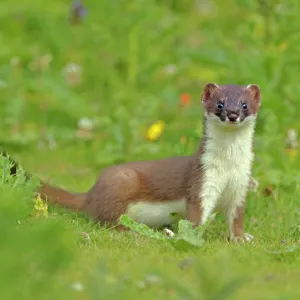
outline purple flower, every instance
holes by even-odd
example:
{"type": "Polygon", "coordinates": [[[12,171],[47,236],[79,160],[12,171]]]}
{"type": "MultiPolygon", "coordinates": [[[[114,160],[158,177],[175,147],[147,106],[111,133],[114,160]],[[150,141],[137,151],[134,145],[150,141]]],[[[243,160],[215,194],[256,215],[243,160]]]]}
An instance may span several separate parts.
{"type": "Polygon", "coordinates": [[[87,10],[82,3],[82,0],[77,0],[73,1],[71,9],[71,22],[74,24],[78,24],[87,14],[87,10]]]}

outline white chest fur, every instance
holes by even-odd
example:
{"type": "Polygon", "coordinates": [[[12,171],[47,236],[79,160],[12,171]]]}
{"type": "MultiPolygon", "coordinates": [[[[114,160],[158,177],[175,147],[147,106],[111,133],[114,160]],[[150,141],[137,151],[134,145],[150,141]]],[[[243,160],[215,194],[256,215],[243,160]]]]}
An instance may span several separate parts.
{"type": "Polygon", "coordinates": [[[204,153],[200,159],[203,165],[203,180],[200,195],[203,211],[201,223],[205,223],[211,212],[216,208],[220,208],[225,210],[229,217],[235,213],[236,207],[242,203],[245,199],[248,187],[249,180],[251,173],[251,167],[253,158],[252,147],[252,143],[254,128],[254,119],[236,128],[225,127],[216,120],[208,119],[206,126],[208,139],[205,145],[204,153]]]}

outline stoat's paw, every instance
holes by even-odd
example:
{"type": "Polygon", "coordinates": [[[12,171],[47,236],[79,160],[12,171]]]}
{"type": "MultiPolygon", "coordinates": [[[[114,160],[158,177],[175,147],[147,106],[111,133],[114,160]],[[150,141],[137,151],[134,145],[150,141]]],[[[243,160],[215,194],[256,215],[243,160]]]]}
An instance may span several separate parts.
{"type": "Polygon", "coordinates": [[[245,243],[246,241],[246,243],[253,242],[251,241],[255,238],[253,236],[248,233],[243,233],[242,235],[238,236],[232,236],[230,239],[231,242],[241,244],[241,243],[245,243]]]}

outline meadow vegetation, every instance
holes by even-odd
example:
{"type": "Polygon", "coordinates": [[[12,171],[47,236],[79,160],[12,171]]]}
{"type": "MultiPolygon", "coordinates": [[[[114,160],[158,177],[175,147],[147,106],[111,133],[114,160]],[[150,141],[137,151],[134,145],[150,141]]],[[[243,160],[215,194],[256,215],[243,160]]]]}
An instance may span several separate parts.
{"type": "Polygon", "coordinates": [[[300,156],[297,140],[300,124],[299,120],[300,102],[299,66],[300,38],[299,24],[300,2],[295,0],[286,1],[214,0],[118,0],[84,1],[84,7],[75,11],[71,1],[1,0],[0,5],[0,96],[1,106],[0,147],[18,160],[21,166],[16,177],[9,176],[9,160],[0,156],[0,220],[1,226],[0,261],[0,294],[2,299],[194,299],[300,299],[300,156]],[[149,234],[120,233],[93,223],[85,216],[55,207],[44,207],[33,192],[38,183],[37,176],[74,191],[87,191],[105,166],[135,160],[160,158],[175,155],[187,155],[196,150],[202,134],[201,88],[207,81],[242,84],[256,83],[261,87],[262,103],[255,138],[255,160],[253,175],[260,185],[249,193],[245,227],[255,238],[255,244],[233,245],[226,242],[227,228],[223,216],[217,216],[201,234],[201,243],[179,247],[160,236],[154,238],[149,234]],[[30,181],[25,180],[24,169],[35,175],[30,181]]]}

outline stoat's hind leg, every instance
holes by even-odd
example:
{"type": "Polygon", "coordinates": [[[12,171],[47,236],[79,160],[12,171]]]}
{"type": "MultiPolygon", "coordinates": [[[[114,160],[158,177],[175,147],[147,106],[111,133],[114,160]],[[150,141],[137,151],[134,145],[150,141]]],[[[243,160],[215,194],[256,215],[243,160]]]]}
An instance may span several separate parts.
{"type": "Polygon", "coordinates": [[[136,197],[140,194],[142,186],[138,173],[133,169],[125,167],[114,167],[106,169],[91,190],[87,193],[88,201],[86,211],[92,218],[98,221],[114,225],[118,223],[119,217],[126,212],[129,203],[136,201],[136,197]]]}

